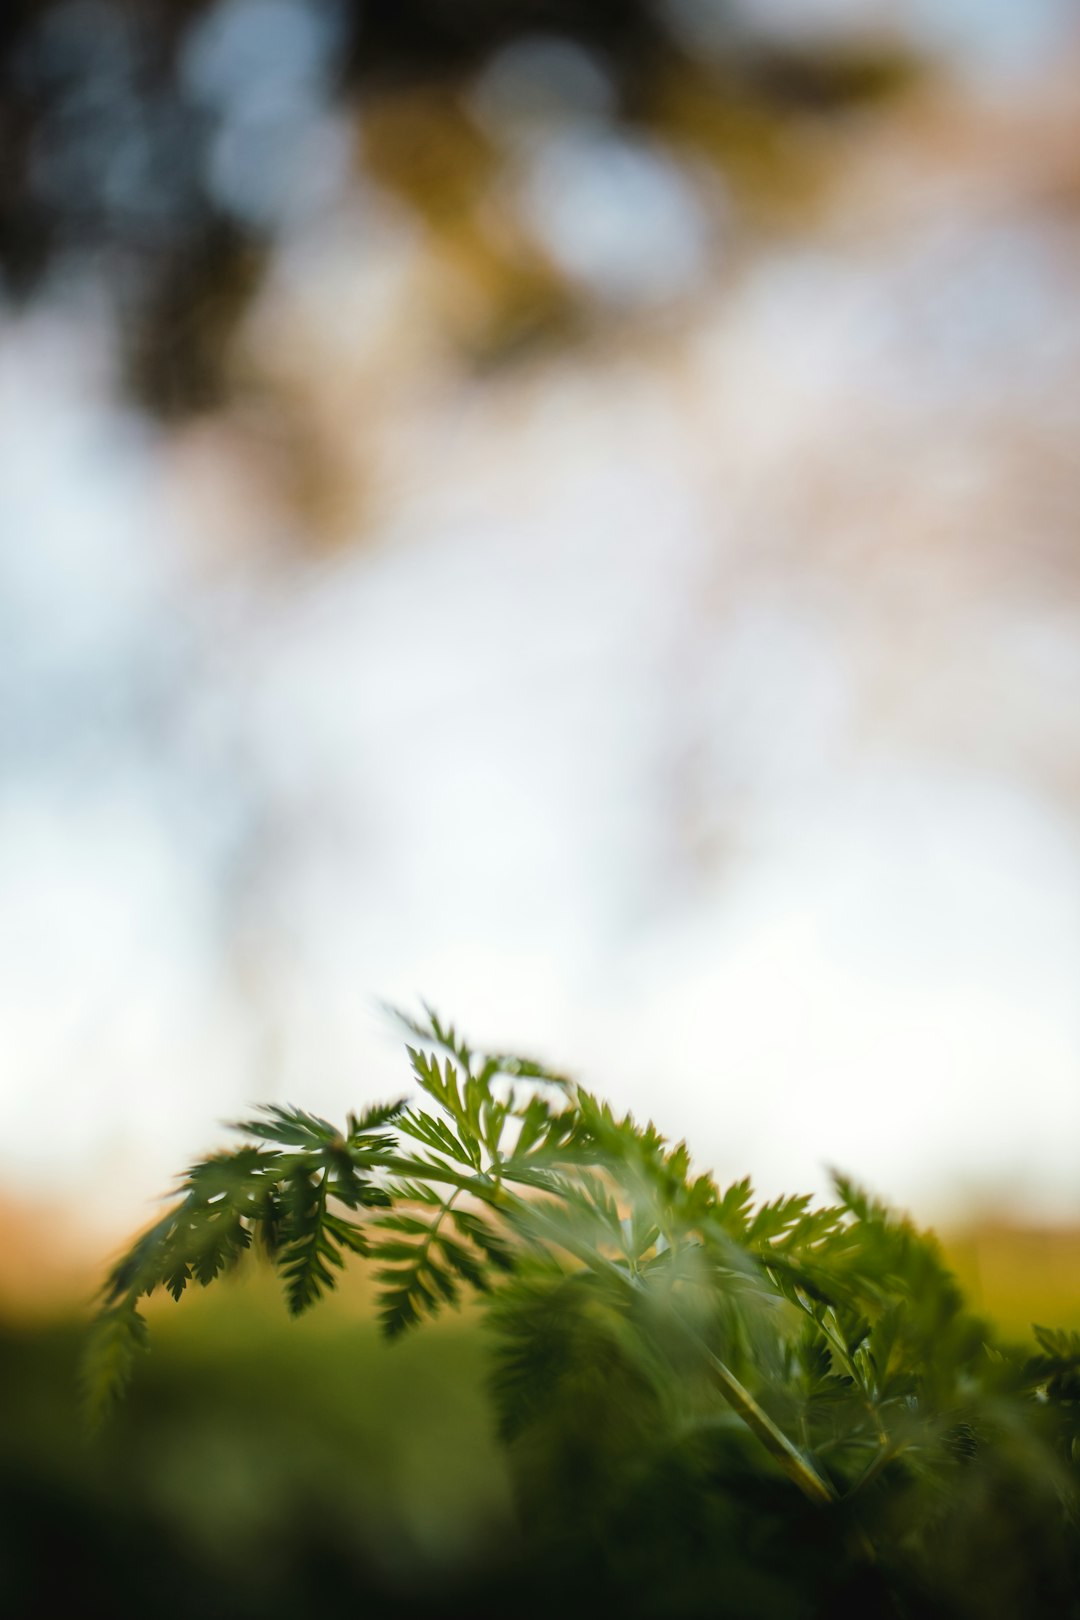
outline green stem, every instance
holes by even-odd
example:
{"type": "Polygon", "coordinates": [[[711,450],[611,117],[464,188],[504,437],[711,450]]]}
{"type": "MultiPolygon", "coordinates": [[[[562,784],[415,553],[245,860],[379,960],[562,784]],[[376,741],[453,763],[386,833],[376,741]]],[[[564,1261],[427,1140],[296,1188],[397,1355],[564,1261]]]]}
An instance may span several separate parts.
{"type": "MultiPolygon", "coordinates": [[[[808,1499],[820,1505],[835,1503],[838,1499],[836,1491],[792,1441],[769,1416],[735,1375],[676,1310],[674,1316],[684,1334],[706,1360],[713,1380],[731,1407],[808,1499]]],[[[552,1224],[552,1241],[572,1253],[591,1269],[609,1277],[615,1277],[623,1287],[633,1292],[640,1286],[620,1267],[589,1245],[575,1242],[571,1236],[552,1224]]],[[[542,1213],[533,1202],[528,1204],[503,1188],[500,1203],[504,1209],[516,1206],[527,1212],[530,1221],[546,1224],[542,1213]]]]}
{"type": "MultiPolygon", "coordinates": [[[[546,1219],[542,1209],[535,1201],[526,1201],[505,1186],[484,1176],[461,1174],[448,1166],[391,1158],[386,1168],[412,1178],[442,1181],[456,1188],[453,1198],[466,1191],[505,1215],[524,1217],[535,1226],[547,1227],[552,1244],[572,1254],[591,1270],[612,1279],[633,1292],[640,1286],[626,1271],[592,1246],[575,1240],[572,1235],[546,1219]]],[[[712,1379],[735,1412],[808,1499],[821,1505],[837,1501],[836,1491],[788,1436],[779,1428],[730,1369],[676,1311],[675,1318],[707,1362],[712,1379]]]]}
{"type": "Polygon", "coordinates": [[[676,1316],[687,1335],[693,1340],[708,1364],[713,1380],[732,1408],[773,1457],[784,1472],[800,1489],[808,1499],[820,1505],[834,1504],[838,1499],[836,1491],[811,1462],[769,1416],[737,1377],[682,1318],[676,1316]]]}
{"type": "Polygon", "coordinates": [[[874,1456],[867,1465],[863,1472],[845,1494],[845,1500],[852,1498],[863,1491],[904,1448],[904,1442],[896,1440],[889,1440],[887,1436],[881,1440],[874,1456]]]}
{"type": "Polygon", "coordinates": [[[438,1214],[434,1219],[418,1251],[419,1256],[418,1271],[423,1268],[439,1230],[446,1216],[463,1189],[457,1188],[441,1203],[438,1214]]]}

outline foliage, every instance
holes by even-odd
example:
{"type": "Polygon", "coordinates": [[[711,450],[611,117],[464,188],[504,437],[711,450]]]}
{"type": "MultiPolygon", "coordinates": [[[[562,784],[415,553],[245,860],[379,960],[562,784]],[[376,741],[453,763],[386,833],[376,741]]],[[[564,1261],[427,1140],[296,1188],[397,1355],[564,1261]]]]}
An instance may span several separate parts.
{"type": "Polygon", "coordinates": [[[77,1368],[86,1324],[59,1314],[0,1314],[0,1556],[4,1613],[20,1620],[46,1620],[77,1613],[174,1620],[206,1615],[234,1620],[291,1620],[310,1614],[378,1616],[378,1620],[444,1620],[449,1615],[497,1612],[485,1602],[483,1571],[502,1568],[515,1540],[506,1455],[496,1436],[486,1393],[486,1338],[475,1321],[454,1316],[404,1341],[381,1342],[375,1322],[351,1308],[313,1311],[299,1324],[279,1310],[269,1269],[249,1264],[230,1286],[210,1288],[152,1325],[153,1353],[143,1358],[128,1397],[94,1443],[78,1443],[77,1368]],[[453,1490],[446,1490],[446,1462],[453,1457],[453,1490]]]}
{"type": "Polygon", "coordinates": [[[500,1053],[478,1053],[430,1011],[425,1021],[406,1020],[418,1098],[350,1116],[344,1131],[297,1108],[272,1107],[238,1127],[250,1142],[193,1166],[177,1201],[110,1271],[84,1365],[88,1411],[97,1422],[125,1387],[147,1338],[139,1301],[161,1286],[178,1298],[192,1280],[206,1286],[258,1243],[282,1277],[289,1310],[298,1315],[330,1289],[348,1253],[369,1258],[379,1285],[382,1326],[391,1338],[471,1296],[481,1298],[495,1343],[494,1399],[517,1469],[522,1508],[544,1566],[634,1613],[696,1614],[719,1578],[728,1594],[718,1614],[821,1614],[854,1596],[880,1614],[1079,1614],[1076,1459],[1080,1450],[1080,1337],[1038,1328],[1035,1357],[1003,1344],[969,1311],[935,1241],[838,1174],[829,1207],[797,1195],[757,1205],[747,1180],[725,1188],[692,1170],[688,1151],[541,1064],[500,1053]]]}
{"type": "MultiPolygon", "coordinates": [[[[598,86],[612,131],[666,150],[691,186],[712,166],[746,198],[776,199],[811,186],[810,142],[791,137],[790,121],[813,128],[901,89],[916,71],[904,47],[856,29],[845,41],[801,31],[801,44],[709,7],[703,26],[663,0],[477,0],[460,7],[433,0],[326,0],[319,4],[214,5],[205,0],[98,0],[90,7],[65,0],[5,0],[0,18],[0,286],[16,299],[48,290],[56,273],[100,266],[102,294],[115,296],[122,334],[122,377],[136,399],[168,420],[229,403],[236,391],[233,339],[261,289],[282,227],[318,248],[325,208],[297,207],[312,181],[299,157],[314,119],[330,118],[351,129],[364,180],[414,216],[468,284],[473,315],[446,335],[478,362],[510,361],[537,341],[569,340],[603,311],[537,240],[518,175],[517,118],[485,116],[475,97],[489,67],[508,50],[536,54],[523,112],[539,92],[546,109],[571,127],[581,57],[598,86]]],[[[716,187],[700,185],[703,206],[716,187]]]]}

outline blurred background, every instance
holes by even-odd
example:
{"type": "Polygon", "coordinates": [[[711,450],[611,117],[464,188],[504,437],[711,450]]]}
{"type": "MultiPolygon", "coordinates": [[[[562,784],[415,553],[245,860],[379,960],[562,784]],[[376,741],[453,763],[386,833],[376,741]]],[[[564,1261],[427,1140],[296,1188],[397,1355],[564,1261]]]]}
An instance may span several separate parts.
{"type": "Polygon", "coordinates": [[[1080,11],[1068,0],[932,5],[916,0],[377,0],[21,1],[3,11],[0,173],[0,1169],[11,1201],[71,1208],[97,1251],[145,1218],[171,1173],[253,1100],[294,1099],[331,1115],[402,1086],[400,1043],[377,1003],[426,997],[479,1041],[537,1051],[680,1136],[723,1178],[753,1172],[764,1190],[820,1189],[834,1163],[931,1219],[974,1204],[1057,1222],[1080,1214],[1080,463],[1080,11]]]}
{"type": "MultiPolygon", "coordinates": [[[[0,1149],[7,1388],[41,1375],[6,1454],[23,1486],[32,1455],[46,1502],[81,1501],[70,1535],[92,1539],[109,1500],[156,1559],[164,1524],[230,1569],[326,1471],[317,1436],[331,1436],[387,1567],[471,1534],[404,1459],[394,1488],[355,1467],[396,1377],[443,1400],[435,1369],[467,1360],[449,1422],[480,1460],[458,1507],[488,1522],[503,1488],[492,1440],[478,1441],[476,1348],[444,1337],[423,1379],[391,1370],[368,1340],[363,1411],[337,1385],[268,1440],[259,1387],[213,1361],[329,1354],[313,1327],[278,1351],[257,1293],[173,1333],[144,1398],[144,1447],[94,1461],[66,1455],[71,1329],[24,1325],[30,1306],[78,1303],[108,1249],[147,1219],[172,1174],[253,1101],[292,1100],[329,1115],[403,1088],[400,1040],[378,1004],[427,998],[478,1042],[536,1052],[657,1122],[725,1180],[750,1171],[763,1191],[823,1190],[832,1164],[950,1230],[965,1280],[1010,1327],[1040,1315],[1080,1321],[1080,930],[1080,8],[1065,0],[212,0],[7,0],[0,29],[0,1149]]],[[[294,1568],[327,1567],[324,1519],[294,1568]]],[[[13,1533],[33,1542],[33,1494],[13,1533]]],[[[328,1336],[370,1330],[331,1315],[328,1336]]]]}

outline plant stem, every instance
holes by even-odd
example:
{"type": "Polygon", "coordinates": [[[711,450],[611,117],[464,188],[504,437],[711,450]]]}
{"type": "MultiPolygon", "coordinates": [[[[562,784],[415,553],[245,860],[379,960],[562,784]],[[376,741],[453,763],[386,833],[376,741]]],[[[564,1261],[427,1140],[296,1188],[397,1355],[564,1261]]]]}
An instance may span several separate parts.
{"type": "Polygon", "coordinates": [[[808,1499],[820,1505],[834,1504],[839,1498],[833,1487],[818,1471],[813,1464],[768,1415],[732,1371],[704,1342],[680,1316],[679,1321],[705,1358],[715,1383],[731,1407],[765,1447],[786,1474],[808,1499]]]}
{"type": "MultiPolygon", "coordinates": [[[[674,1319],[706,1360],[714,1381],[732,1408],[808,1499],[820,1505],[833,1504],[839,1499],[836,1491],[795,1444],[768,1415],[732,1371],[710,1348],[679,1312],[673,1309],[674,1319]]],[[[553,1234],[555,1242],[572,1252],[593,1270],[617,1279],[623,1287],[635,1291],[639,1285],[625,1271],[589,1245],[577,1243],[556,1227],[553,1234]]],[[[503,1208],[509,1204],[528,1210],[531,1220],[543,1222],[543,1213],[503,1189],[503,1208]]]]}

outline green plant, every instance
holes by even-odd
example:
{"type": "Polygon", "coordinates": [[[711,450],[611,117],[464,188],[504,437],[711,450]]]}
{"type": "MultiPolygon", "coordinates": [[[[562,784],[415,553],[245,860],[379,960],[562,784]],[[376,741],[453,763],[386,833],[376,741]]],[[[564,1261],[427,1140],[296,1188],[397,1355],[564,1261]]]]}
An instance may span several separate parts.
{"type": "Polygon", "coordinates": [[[344,1131],[300,1109],[273,1105],[239,1126],[245,1145],[196,1163],[183,1179],[179,1198],[109,1273],[85,1359],[90,1418],[99,1422],[127,1383],[148,1336],[139,1301],[162,1286],[178,1300],[192,1281],[208,1285],[258,1242],[282,1277],[289,1311],[300,1314],[327,1292],[350,1254],[375,1264],[383,1329],[393,1337],[468,1295],[482,1299],[496,1348],[492,1384],[503,1433],[513,1452],[534,1563],[570,1583],[584,1606],[591,1592],[637,1614],[823,1615],[856,1598],[868,1614],[1080,1615],[1077,1457],[1080,1452],[1080,1337],[1037,1329],[1037,1355],[1004,1344],[967,1308],[935,1242],[840,1175],[827,1208],[799,1195],[756,1205],[748,1180],[722,1190],[709,1175],[693,1175],[687,1148],[613,1110],[573,1081],[523,1058],[477,1052],[430,1012],[407,1049],[421,1097],[350,1116],[344,1131]]]}

